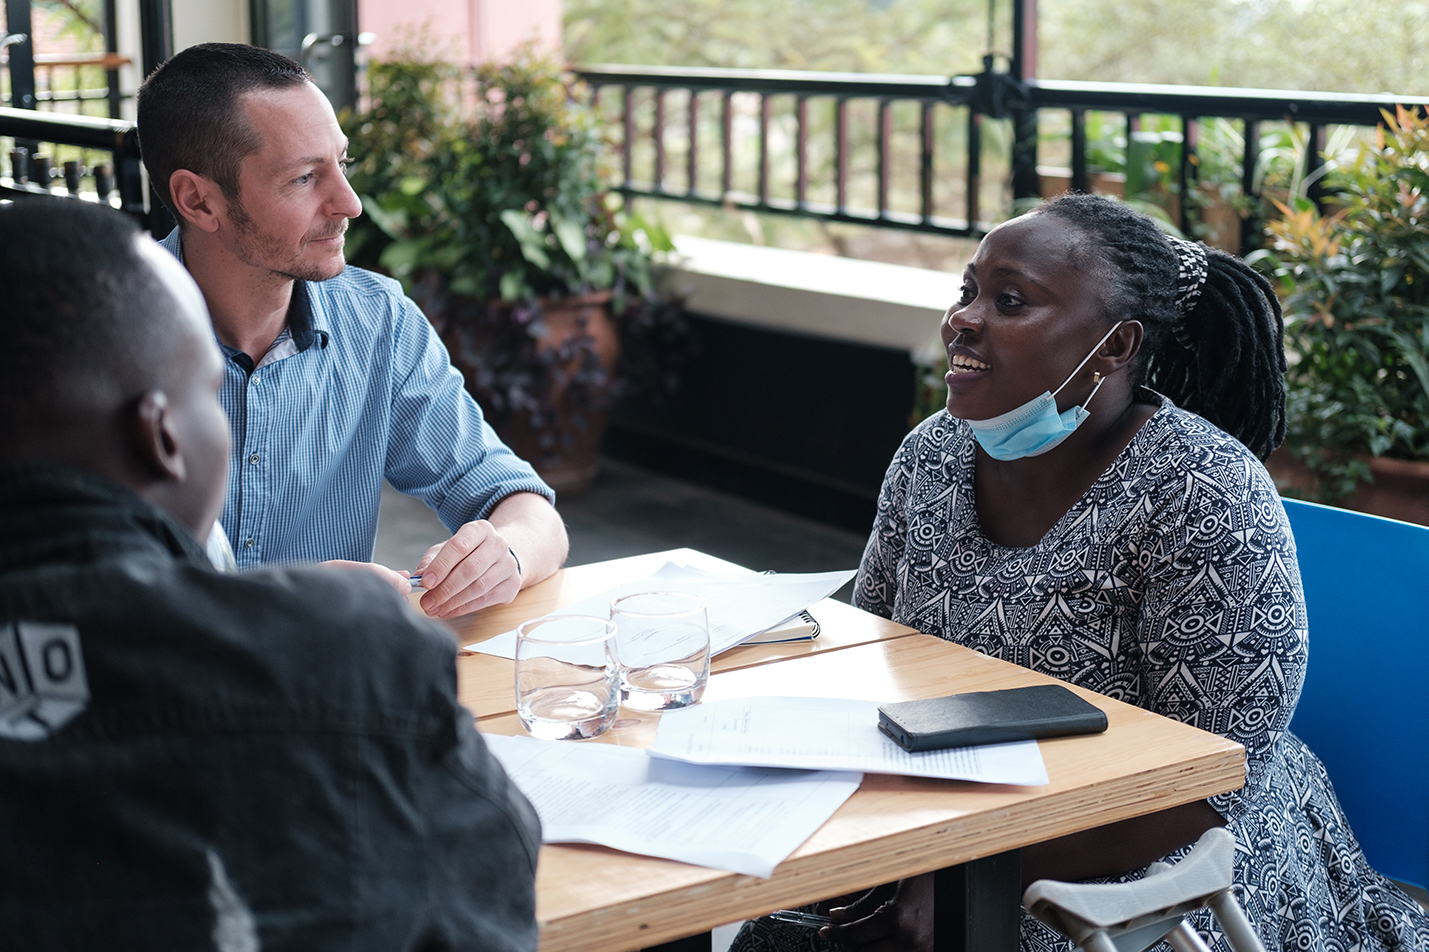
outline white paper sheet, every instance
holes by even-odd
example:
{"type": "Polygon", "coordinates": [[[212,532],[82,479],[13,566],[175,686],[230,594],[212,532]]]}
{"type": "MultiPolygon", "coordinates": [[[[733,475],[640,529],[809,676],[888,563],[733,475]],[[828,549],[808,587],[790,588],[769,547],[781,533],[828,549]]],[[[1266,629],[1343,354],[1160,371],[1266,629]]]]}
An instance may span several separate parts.
{"type": "Polygon", "coordinates": [[[819,828],[860,785],[860,773],[701,766],[650,757],[647,751],[597,743],[588,744],[486,735],[487,744],[517,786],[533,804],[543,824],[543,842],[595,843],[621,850],[768,878],[776,866],[819,828]]]}
{"type": "MultiPolygon", "coordinates": [[[[551,614],[590,614],[608,618],[611,600],[624,595],[652,591],[676,591],[699,595],[707,601],[712,654],[718,654],[757,634],[777,625],[836,591],[856,574],[855,570],[823,573],[759,574],[720,574],[667,562],[662,568],[647,577],[629,582],[561,609],[551,614]]],[[[515,657],[515,630],[466,646],[468,650],[510,659],[515,657]]]]}
{"type": "Polygon", "coordinates": [[[1035,786],[1049,782],[1036,741],[909,753],[877,730],[879,702],[822,698],[753,697],[710,702],[662,714],[652,754],[694,763],[841,770],[1035,786]]]}

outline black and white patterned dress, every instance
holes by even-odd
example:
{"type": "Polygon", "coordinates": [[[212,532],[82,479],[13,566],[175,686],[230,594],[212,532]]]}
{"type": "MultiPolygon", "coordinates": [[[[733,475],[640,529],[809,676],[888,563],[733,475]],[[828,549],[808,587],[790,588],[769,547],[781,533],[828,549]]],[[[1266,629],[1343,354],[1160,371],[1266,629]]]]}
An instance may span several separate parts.
{"type": "MultiPolygon", "coordinates": [[[[1368,866],[1342,815],[1320,761],[1288,729],[1303,680],[1307,655],[1306,614],[1293,541],[1283,507],[1268,473],[1243,445],[1203,419],[1147,392],[1142,397],[1163,404],[1106,472],[1036,546],[1016,549],[993,544],[981,531],[974,501],[974,440],[966,424],[940,412],[909,434],[888,469],[856,587],[855,604],[871,612],[1232,739],[1247,747],[1248,780],[1244,789],[1210,800],[1237,839],[1237,895],[1269,950],[1429,950],[1429,919],[1411,899],[1368,866]]],[[[741,933],[737,948],[810,949],[809,933],[794,936],[756,919],[741,933]]],[[[1023,949],[1067,951],[1070,944],[1024,914],[1023,949]]],[[[1216,948],[1228,949],[1207,913],[1192,920],[1216,948]]]]}

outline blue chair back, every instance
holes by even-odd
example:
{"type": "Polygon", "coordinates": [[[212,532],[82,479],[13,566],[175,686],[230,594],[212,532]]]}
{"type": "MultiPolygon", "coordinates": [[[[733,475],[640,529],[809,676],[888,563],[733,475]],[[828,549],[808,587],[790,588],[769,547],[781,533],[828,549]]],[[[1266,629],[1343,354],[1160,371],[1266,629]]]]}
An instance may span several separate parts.
{"type": "Polygon", "coordinates": [[[1429,528],[1296,500],[1284,500],[1296,543],[1307,605],[1310,640],[1309,664],[1305,686],[1290,727],[1323,761],[1354,832],[1373,867],[1386,876],[1422,887],[1429,883],[1429,528]]]}

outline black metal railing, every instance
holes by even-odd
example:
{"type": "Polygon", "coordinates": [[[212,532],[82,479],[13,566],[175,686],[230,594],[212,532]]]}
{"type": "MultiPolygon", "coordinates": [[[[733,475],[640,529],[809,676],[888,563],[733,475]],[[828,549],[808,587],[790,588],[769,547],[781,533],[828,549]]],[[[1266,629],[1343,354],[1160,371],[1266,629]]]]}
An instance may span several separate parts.
{"type": "MultiPolygon", "coordinates": [[[[1305,146],[1295,158],[1311,199],[1329,128],[1340,126],[1371,127],[1398,104],[1424,109],[1425,98],[1202,87],[1038,81],[1019,83],[1004,73],[946,77],[780,71],[608,66],[582,66],[575,70],[593,89],[597,111],[619,129],[618,188],[630,195],[961,237],[981,235],[1010,199],[1033,198],[1048,187],[1037,177],[1039,138],[1046,145],[1048,127],[1060,124],[1067,140],[1065,186],[1085,191],[1097,187],[1089,160],[1088,116],[1117,116],[1127,141],[1148,116],[1170,116],[1178,126],[1172,211],[1182,223],[1195,220],[1195,184],[1203,173],[1197,133],[1209,118],[1236,122],[1241,144],[1237,187],[1245,197],[1257,197],[1264,156],[1258,132],[1262,126],[1291,124],[1305,146]]],[[[0,138],[14,139],[8,177],[0,155],[0,198],[64,191],[112,202],[144,221],[146,216],[137,137],[131,123],[0,107],[0,138]],[[40,142],[110,153],[109,164],[72,159],[56,169],[33,163],[40,142]]],[[[1259,245],[1260,226],[1248,202],[1241,210],[1241,249],[1259,245]]]]}
{"type": "Polygon", "coordinates": [[[602,108],[602,95],[613,86],[622,88],[619,110],[622,190],[629,194],[678,199],[687,202],[798,214],[833,221],[881,225],[957,235],[973,234],[979,221],[981,113],[969,109],[963,120],[970,158],[963,168],[964,212],[961,216],[939,215],[935,198],[936,112],[967,105],[977,90],[972,77],[941,77],[760,70],[682,69],[652,67],[584,66],[575,70],[593,89],[597,110],[602,108]],[[922,134],[918,154],[918,207],[915,212],[895,208],[889,198],[893,179],[892,114],[895,103],[910,103],[920,112],[922,134]],[[876,103],[878,134],[874,156],[872,208],[865,210],[850,205],[850,164],[856,147],[862,152],[867,143],[851,141],[853,103],[876,103]],[[794,169],[787,195],[775,195],[771,114],[776,97],[792,97],[794,169]],[[832,171],[829,194],[823,198],[811,197],[811,101],[828,100],[832,110],[821,128],[832,136],[824,165],[832,171]],[[742,144],[735,124],[746,125],[754,117],[757,156],[753,187],[741,188],[736,179],[736,155],[742,144]],[[674,186],[669,180],[672,125],[668,108],[672,93],[685,93],[679,130],[684,182],[674,186]],[[642,89],[651,93],[645,133],[653,151],[646,179],[635,175],[636,150],[641,131],[637,94],[642,89]],[[709,179],[702,127],[713,126],[717,144],[717,178],[711,186],[701,182],[709,179]],[[712,123],[704,112],[714,98],[712,123]]]}
{"type": "MultiPolygon", "coordinates": [[[[1324,165],[1327,133],[1331,126],[1375,127],[1382,122],[1383,112],[1393,113],[1397,105],[1422,109],[1429,100],[1417,97],[1185,86],[1096,83],[1042,80],[1026,83],[1031,104],[1038,110],[1067,110],[1071,121],[1071,189],[1087,190],[1089,183],[1085,144],[1087,114],[1092,111],[1121,113],[1128,137],[1147,114],[1178,117],[1182,139],[1176,176],[1181,220],[1192,218],[1193,186],[1198,176],[1197,130],[1206,118],[1239,120],[1242,144],[1239,187],[1243,195],[1258,199],[1257,174],[1263,159],[1258,132],[1263,124],[1282,123],[1299,127],[1304,147],[1297,159],[1304,165],[1299,172],[1309,198],[1320,199],[1318,170],[1324,165]]],[[[1260,223],[1253,213],[1243,217],[1241,243],[1246,249],[1260,245],[1260,223]]]]}
{"type": "Polygon", "coordinates": [[[102,53],[39,54],[33,56],[36,79],[43,74],[44,82],[34,82],[34,98],[37,109],[93,116],[100,107],[111,118],[119,118],[122,103],[133,97],[120,92],[119,69],[132,63],[131,58],[112,52],[102,53]],[[104,85],[97,85],[96,78],[103,79],[104,85]]]}
{"type": "Polygon", "coordinates": [[[0,198],[18,199],[41,195],[64,195],[107,203],[147,223],[138,135],[132,122],[0,107],[0,138],[11,138],[15,143],[0,165],[0,198]],[[76,156],[55,166],[50,160],[58,147],[69,147],[76,156]],[[93,162],[94,153],[108,154],[109,162],[93,162]],[[51,147],[49,156],[41,153],[41,142],[51,147]]]}
{"type": "MultiPolygon", "coordinates": [[[[620,188],[625,194],[955,236],[975,236],[990,227],[985,210],[1001,211],[1006,201],[1036,197],[1040,191],[1037,163],[1039,132],[1057,115],[1070,140],[1067,186],[1086,191],[1093,184],[1088,161],[1087,114],[1119,114],[1128,140],[1147,115],[1176,117],[1180,125],[1171,212],[1176,221],[1193,221],[1201,162],[1197,153],[1198,130],[1210,119],[1234,121],[1243,144],[1238,187],[1243,195],[1257,198],[1261,125],[1289,123],[1303,143],[1301,178],[1313,199],[1328,128],[1338,125],[1375,126],[1397,104],[1423,108],[1425,98],[1203,87],[1018,80],[991,68],[976,76],[943,77],[596,65],[576,67],[575,72],[590,85],[604,120],[619,127],[620,188]],[[1002,164],[1007,174],[996,180],[985,174],[990,161],[1002,164]],[[851,197],[860,178],[864,186],[862,203],[851,197]],[[823,102],[823,118],[812,122],[811,109],[823,102]],[[856,176],[850,169],[855,154],[864,166],[856,176]],[[851,122],[853,110],[862,105],[861,122],[851,122]]],[[[1260,227],[1246,202],[1239,237],[1243,248],[1259,245],[1260,227]]]]}

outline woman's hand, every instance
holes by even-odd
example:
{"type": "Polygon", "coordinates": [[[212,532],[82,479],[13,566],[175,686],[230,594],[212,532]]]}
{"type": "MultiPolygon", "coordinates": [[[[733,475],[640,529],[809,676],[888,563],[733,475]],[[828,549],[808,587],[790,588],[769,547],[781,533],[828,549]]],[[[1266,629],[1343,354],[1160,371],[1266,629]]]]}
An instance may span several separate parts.
{"type": "Polygon", "coordinates": [[[928,873],[887,885],[876,887],[849,905],[832,908],[829,913],[836,923],[819,930],[820,938],[837,943],[848,952],[931,952],[933,944],[933,873],[928,873]]]}

